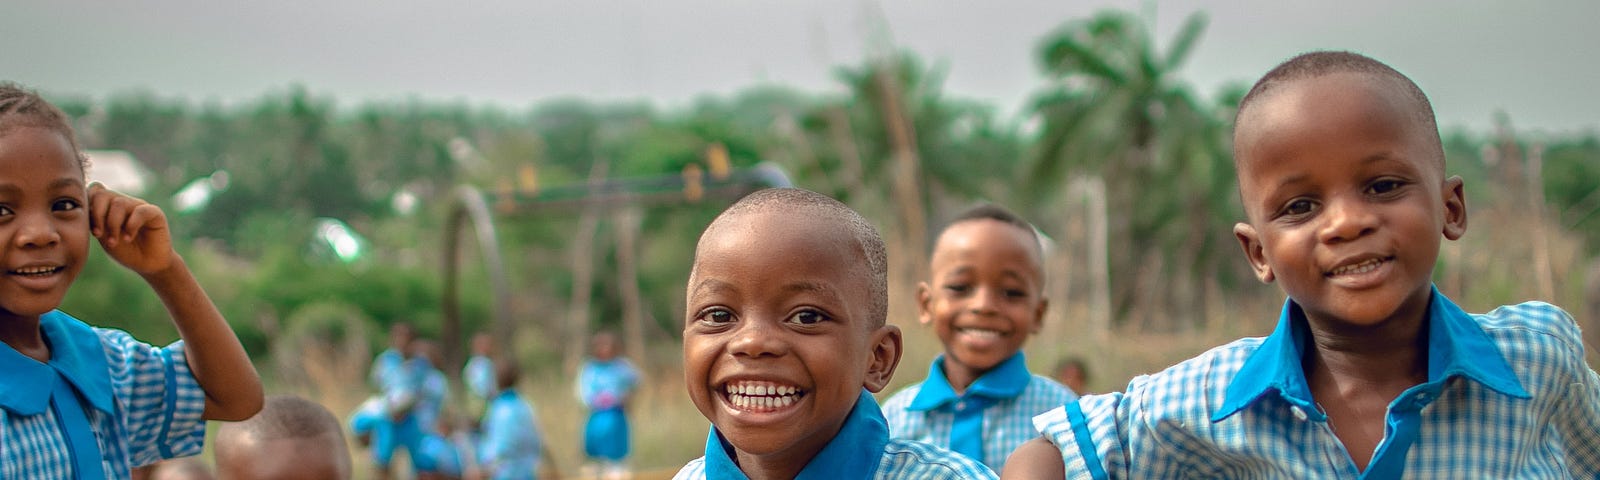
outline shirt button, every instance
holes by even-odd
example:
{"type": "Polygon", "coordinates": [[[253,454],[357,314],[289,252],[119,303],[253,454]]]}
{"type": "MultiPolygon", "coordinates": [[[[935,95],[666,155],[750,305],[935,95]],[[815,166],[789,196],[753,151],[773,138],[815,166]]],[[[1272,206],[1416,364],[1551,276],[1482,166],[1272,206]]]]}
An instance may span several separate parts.
{"type": "Polygon", "coordinates": [[[1291,406],[1291,412],[1295,418],[1301,421],[1305,421],[1309,418],[1307,414],[1300,406],[1291,406]]]}
{"type": "Polygon", "coordinates": [[[958,411],[963,411],[967,408],[967,404],[964,400],[959,402],[955,404],[955,409],[958,411]]]}

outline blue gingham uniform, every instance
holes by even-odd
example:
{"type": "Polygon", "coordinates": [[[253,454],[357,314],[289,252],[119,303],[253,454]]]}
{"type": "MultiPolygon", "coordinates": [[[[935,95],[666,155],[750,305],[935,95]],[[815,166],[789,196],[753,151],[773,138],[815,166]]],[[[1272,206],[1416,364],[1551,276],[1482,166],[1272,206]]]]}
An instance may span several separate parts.
{"type": "Polygon", "coordinates": [[[1021,444],[1038,436],[1032,424],[1033,417],[1076,399],[1077,395],[1055,381],[1029,373],[1023,354],[1019,352],[976,379],[961,396],[955,393],[943,371],[945,358],[942,354],[933,361],[926,380],[905,388],[884,402],[883,408],[892,438],[920,441],[946,448],[980,461],[995,471],[1000,471],[1007,457],[1021,444]]]}
{"type": "Polygon", "coordinates": [[[473,355],[463,367],[462,378],[470,393],[476,397],[486,401],[494,396],[497,390],[493,360],[486,356],[480,355],[473,355]]]}
{"type": "MultiPolygon", "coordinates": [[[[993,471],[972,459],[948,450],[924,443],[904,440],[891,440],[881,411],[870,393],[864,390],[836,436],[799,472],[796,478],[800,480],[897,479],[956,480],[997,478],[993,471]]],[[[705,456],[691,461],[674,476],[674,480],[748,480],[735,462],[733,448],[713,426],[707,440],[705,456]]]]}
{"type": "Polygon", "coordinates": [[[0,455],[0,479],[73,479],[97,469],[107,478],[128,478],[132,467],[200,453],[205,435],[204,394],[186,364],[183,341],[161,348],[142,343],[123,331],[91,327],[61,312],[54,310],[40,317],[40,331],[51,346],[51,361],[41,364],[0,342],[0,455]],[[97,459],[77,459],[73,441],[91,441],[101,457],[97,459]],[[65,430],[75,417],[88,431],[65,430]],[[67,391],[66,397],[51,400],[58,392],[67,391]],[[74,460],[86,461],[83,473],[74,460]]]}
{"type": "Polygon", "coordinates": [[[482,423],[484,427],[483,437],[477,450],[479,463],[490,479],[499,480],[532,479],[536,477],[541,451],[541,440],[534,409],[511,388],[501,392],[491,401],[482,423]]]}
{"type": "Polygon", "coordinates": [[[617,357],[606,361],[594,359],[587,360],[581,368],[577,384],[578,396],[590,413],[584,427],[584,452],[587,457],[616,462],[624,460],[630,453],[630,430],[623,400],[637,387],[639,375],[636,369],[625,358],[617,357]]]}
{"type": "Polygon", "coordinates": [[[1400,394],[1388,407],[1385,434],[1365,472],[1359,472],[1312,398],[1300,361],[1310,339],[1304,314],[1294,302],[1287,301],[1276,330],[1270,337],[1241,339],[1155,374],[1134,378],[1125,394],[1091,395],[1035,418],[1037,429],[1061,449],[1068,478],[1597,478],[1600,474],[1600,377],[1585,364],[1581,335],[1572,318],[1558,308],[1538,301],[1502,307],[1483,315],[1469,315],[1435,290],[1428,309],[1427,381],[1400,394]]]}

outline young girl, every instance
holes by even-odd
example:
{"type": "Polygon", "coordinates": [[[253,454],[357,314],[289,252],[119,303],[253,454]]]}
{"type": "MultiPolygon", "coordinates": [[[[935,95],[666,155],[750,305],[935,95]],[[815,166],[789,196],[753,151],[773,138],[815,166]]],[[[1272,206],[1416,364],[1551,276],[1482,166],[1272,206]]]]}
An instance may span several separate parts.
{"type": "Polygon", "coordinates": [[[615,336],[608,332],[598,332],[592,339],[592,357],[583,364],[578,379],[579,398],[590,412],[584,431],[584,447],[586,456],[599,464],[604,478],[621,478],[627,475],[625,462],[630,450],[630,435],[625,408],[638,383],[638,372],[628,360],[619,355],[615,336]]]}
{"type": "Polygon", "coordinates": [[[166,218],[158,207],[85,181],[85,164],[65,114],[35,94],[10,83],[0,83],[0,274],[0,396],[0,478],[52,479],[130,477],[130,468],[169,458],[200,454],[207,420],[244,420],[257,412],[264,401],[259,377],[234,334],[172,246],[166,218]],[[122,331],[92,327],[56,310],[87,259],[91,234],[112,259],[141,276],[163,302],[183,340],[163,348],[144,344],[122,331]]]}

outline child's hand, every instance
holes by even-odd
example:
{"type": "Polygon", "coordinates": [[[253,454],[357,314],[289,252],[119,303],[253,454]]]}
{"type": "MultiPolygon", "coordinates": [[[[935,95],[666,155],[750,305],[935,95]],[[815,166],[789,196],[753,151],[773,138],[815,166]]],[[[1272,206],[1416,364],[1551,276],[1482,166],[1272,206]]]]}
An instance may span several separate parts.
{"type": "Polygon", "coordinates": [[[91,231],[106,252],[117,262],[139,274],[146,275],[162,271],[172,264],[174,255],[167,219],[160,208],[137,198],[107,189],[104,185],[97,182],[89,186],[89,210],[91,231]]]}

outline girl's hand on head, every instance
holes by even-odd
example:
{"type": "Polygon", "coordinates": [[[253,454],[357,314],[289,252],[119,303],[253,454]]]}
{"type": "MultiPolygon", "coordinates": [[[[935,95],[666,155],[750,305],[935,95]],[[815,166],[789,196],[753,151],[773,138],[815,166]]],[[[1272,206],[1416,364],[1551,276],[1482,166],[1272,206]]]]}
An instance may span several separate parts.
{"type": "Polygon", "coordinates": [[[137,198],[113,191],[97,182],[90,185],[88,194],[91,231],[105,251],[117,262],[139,274],[146,275],[161,271],[172,265],[174,254],[167,220],[160,208],[137,198]]]}

